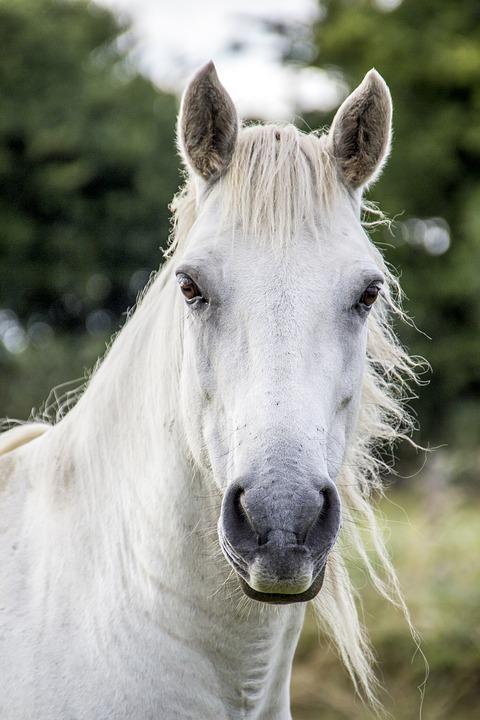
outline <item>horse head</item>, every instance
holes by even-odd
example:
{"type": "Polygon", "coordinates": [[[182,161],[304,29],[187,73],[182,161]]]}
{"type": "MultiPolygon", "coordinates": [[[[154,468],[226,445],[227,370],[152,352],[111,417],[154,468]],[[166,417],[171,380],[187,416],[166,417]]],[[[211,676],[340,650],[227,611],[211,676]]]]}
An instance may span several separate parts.
{"type": "Polygon", "coordinates": [[[175,251],[175,274],[178,284],[178,302],[184,305],[180,406],[187,440],[195,462],[210,476],[223,495],[217,530],[221,547],[247,595],[263,602],[284,603],[310,600],[320,591],[328,557],[340,531],[342,512],[337,482],[357,422],[366,359],[369,318],[384,290],[384,267],[380,255],[369,242],[360,222],[362,189],[378,175],[390,146],[391,103],[389,91],[381,77],[373,69],[339,109],[328,135],[304,135],[292,126],[260,126],[241,128],[233,102],[219,80],[211,62],[194,77],[184,94],[179,120],[179,146],[195,189],[196,217],[184,246],[175,251]]]}

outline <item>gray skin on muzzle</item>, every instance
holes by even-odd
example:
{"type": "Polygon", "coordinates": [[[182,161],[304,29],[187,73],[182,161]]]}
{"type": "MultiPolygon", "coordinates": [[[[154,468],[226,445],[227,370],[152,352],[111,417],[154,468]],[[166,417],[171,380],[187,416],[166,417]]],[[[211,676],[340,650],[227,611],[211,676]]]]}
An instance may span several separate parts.
{"type": "Polygon", "coordinates": [[[321,477],[288,481],[273,477],[244,477],[231,484],[225,492],[219,524],[219,534],[222,548],[239,576],[242,588],[249,597],[265,602],[276,603],[304,602],[312,599],[321,589],[328,554],[336,539],[340,526],[340,500],[335,485],[330,479],[321,477]]]}

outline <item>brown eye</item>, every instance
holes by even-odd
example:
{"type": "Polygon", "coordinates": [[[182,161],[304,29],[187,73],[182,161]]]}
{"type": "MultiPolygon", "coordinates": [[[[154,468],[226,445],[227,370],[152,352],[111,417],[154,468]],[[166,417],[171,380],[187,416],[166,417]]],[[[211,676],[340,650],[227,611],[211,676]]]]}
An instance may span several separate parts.
{"type": "Polygon", "coordinates": [[[195,282],[187,275],[183,273],[179,273],[177,276],[177,280],[179,284],[182,293],[188,303],[193,303],[195,300],[203,298],[201,292],[195,282]]]}
{"type": "Polygon", "coordinates": [[[380,289],[377,285],[369,285],[362,295],[360,299],[360,304],[368,308],[372,306],[376,300],[378,296],[380,289]]]}

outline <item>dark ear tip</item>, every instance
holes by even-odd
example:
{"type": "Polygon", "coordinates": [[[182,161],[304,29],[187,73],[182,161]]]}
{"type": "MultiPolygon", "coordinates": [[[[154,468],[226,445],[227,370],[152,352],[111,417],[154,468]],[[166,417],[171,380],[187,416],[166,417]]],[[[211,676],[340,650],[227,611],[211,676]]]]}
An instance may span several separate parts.
{"type": "Polygon", "coordinates": [[[214,79],[218,79],[218,74],[217,76],[216,68],[214,63],[211,59],[210,61],[200,68],[194,76],[193,81],[198,80],[202,80],[208,78],[214,79]]]}

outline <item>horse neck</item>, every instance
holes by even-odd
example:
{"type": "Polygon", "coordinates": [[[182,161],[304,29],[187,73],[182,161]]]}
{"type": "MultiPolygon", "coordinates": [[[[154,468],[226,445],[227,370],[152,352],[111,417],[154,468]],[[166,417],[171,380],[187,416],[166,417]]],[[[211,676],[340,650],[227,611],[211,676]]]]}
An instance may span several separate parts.
{"type": "MultiPolygon", "coordinates": [[[[172,305],[174,300],[165,287],[158,299],[153,286],[144,302],[119,336],[80,402],[64,423],[72,440],[67,465],[76,503],[82,503],[87,533],[80,544],[83,564],[90,544],[92,562],[96,564],[92,577],[100,578],[106,593],[100,604],[104,618],[123,613],[130,638],[135,625],[139,634],[162,635],[161,648],[168,647],[170,657],[181,657],[181,647],[192,643],[210,661],[218,682],[229,688],[217,691],[231,693],[233,685],[243,706],[259,707],[266,704],[276,708],[274,717],[288,717],[288,687],[292,661],[305,610],[301,605],[276,608],[249,601],[243,595],[217,544],[216,529],[221,497],[212,480],[195,467],[187,447],[178,412],[175,349],[181,340],[172,305]],[[156,331],[164,322],[164,332],[156,331]],[[168,340],[168,347],[160,346],[168,340]]],[[[99,588],[94,591],[98,608],[99,588]]]]}

